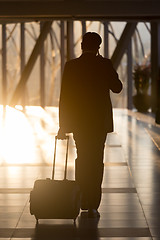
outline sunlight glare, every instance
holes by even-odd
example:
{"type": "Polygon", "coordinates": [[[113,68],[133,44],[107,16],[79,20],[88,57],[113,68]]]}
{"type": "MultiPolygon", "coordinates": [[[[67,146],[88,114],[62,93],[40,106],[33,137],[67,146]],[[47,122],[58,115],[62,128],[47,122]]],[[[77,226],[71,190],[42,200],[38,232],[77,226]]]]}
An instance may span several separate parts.
{"type": "Polygon", "coordinates": [[[22,112],[8,106],[6,108],[6,113],[5,120],[3,120],[3,108],[1,105],[0,110],[0,121],[1,119],[0,128],[0,162],[6,163],[9,164],[20,164],[33,163],[35,159],[35,143],[34,134],[31,126],[25,115],[22,112]]]}

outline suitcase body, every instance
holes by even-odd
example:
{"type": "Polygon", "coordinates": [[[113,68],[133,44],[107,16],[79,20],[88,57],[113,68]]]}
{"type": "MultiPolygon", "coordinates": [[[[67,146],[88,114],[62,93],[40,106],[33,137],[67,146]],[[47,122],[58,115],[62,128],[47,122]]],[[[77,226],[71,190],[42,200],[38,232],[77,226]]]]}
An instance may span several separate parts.
{"type": "Polygon", "coordinates": [[[44,179],[40,180],[36,180],[34,186],[33,190],[31,191],[30,198],[30,213],[35,216],[36,219],[76,219],[79,213],[80,207],[80,198],[79,189],[75,182],[76,181],[64,180],[59,180],[44,179]]]}
{"type": "MultiPolygon", "coordinates": [[[[67,163],[68,150],[67,149],[66,164],[65,169],[64,180],[54,180],[55,157],[55,153],[54,156],[53,171],[52,179],[46,178],[48,179],[43,179],[37,180],[35,181],[33,189],[30,194],[30,213],[35,216],[36,219],[49,219],[76,219],[79,213],[80,209],[80,191],[78,186],[75,181],[69,180],[66,179],[67,163]]],[[[56,145],[57,139],[55,142],[55,151],[56,153],[56,145]]],[[[68,149],[68,145],[67,143],[67,147],[68,149]]]]}

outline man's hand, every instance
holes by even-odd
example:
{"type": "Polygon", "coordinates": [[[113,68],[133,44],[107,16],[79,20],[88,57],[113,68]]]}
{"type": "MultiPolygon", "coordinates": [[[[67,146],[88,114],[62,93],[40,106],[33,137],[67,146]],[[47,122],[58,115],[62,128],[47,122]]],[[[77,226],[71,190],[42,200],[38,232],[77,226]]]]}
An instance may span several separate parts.
{"type": "Polygon", "coordinates": [[[57,138],[62,140],[67,138],[66,133],[62,130],[60,128],[57,134],[57,138]]]}

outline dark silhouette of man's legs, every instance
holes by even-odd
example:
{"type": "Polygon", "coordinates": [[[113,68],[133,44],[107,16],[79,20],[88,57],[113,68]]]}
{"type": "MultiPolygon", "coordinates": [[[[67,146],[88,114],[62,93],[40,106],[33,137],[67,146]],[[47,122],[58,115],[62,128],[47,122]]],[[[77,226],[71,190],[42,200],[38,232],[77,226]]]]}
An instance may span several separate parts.
{"type": "Polygon", "coordinates": [[[78,183],[80,187],[82,195],[82,204],[81,208],[84,209],[98,209],[101,199],[101,187],[103,176],[103,171],[104,167],[103,160],[104,146],[107,134],[105,133],[96,133],[98,134],[92,133],[86,133],[82,134],[74,133],[74,137],[77,149],[76,169],[75,176],[76,180],[78,183]]]}

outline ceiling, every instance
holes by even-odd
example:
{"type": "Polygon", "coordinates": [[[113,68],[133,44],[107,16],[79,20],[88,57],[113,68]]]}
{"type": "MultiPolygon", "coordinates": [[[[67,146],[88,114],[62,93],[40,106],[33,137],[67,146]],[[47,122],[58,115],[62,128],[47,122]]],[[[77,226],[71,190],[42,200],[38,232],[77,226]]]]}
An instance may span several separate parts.
{"type": "Polygon", "coordinates": [[[120,21],[160,21],[160,0],[39,0],[0,0],[0,23],[11,22],[23,22],[32,21],[61,19],[66,20],[99,20],[120,21]]]}

